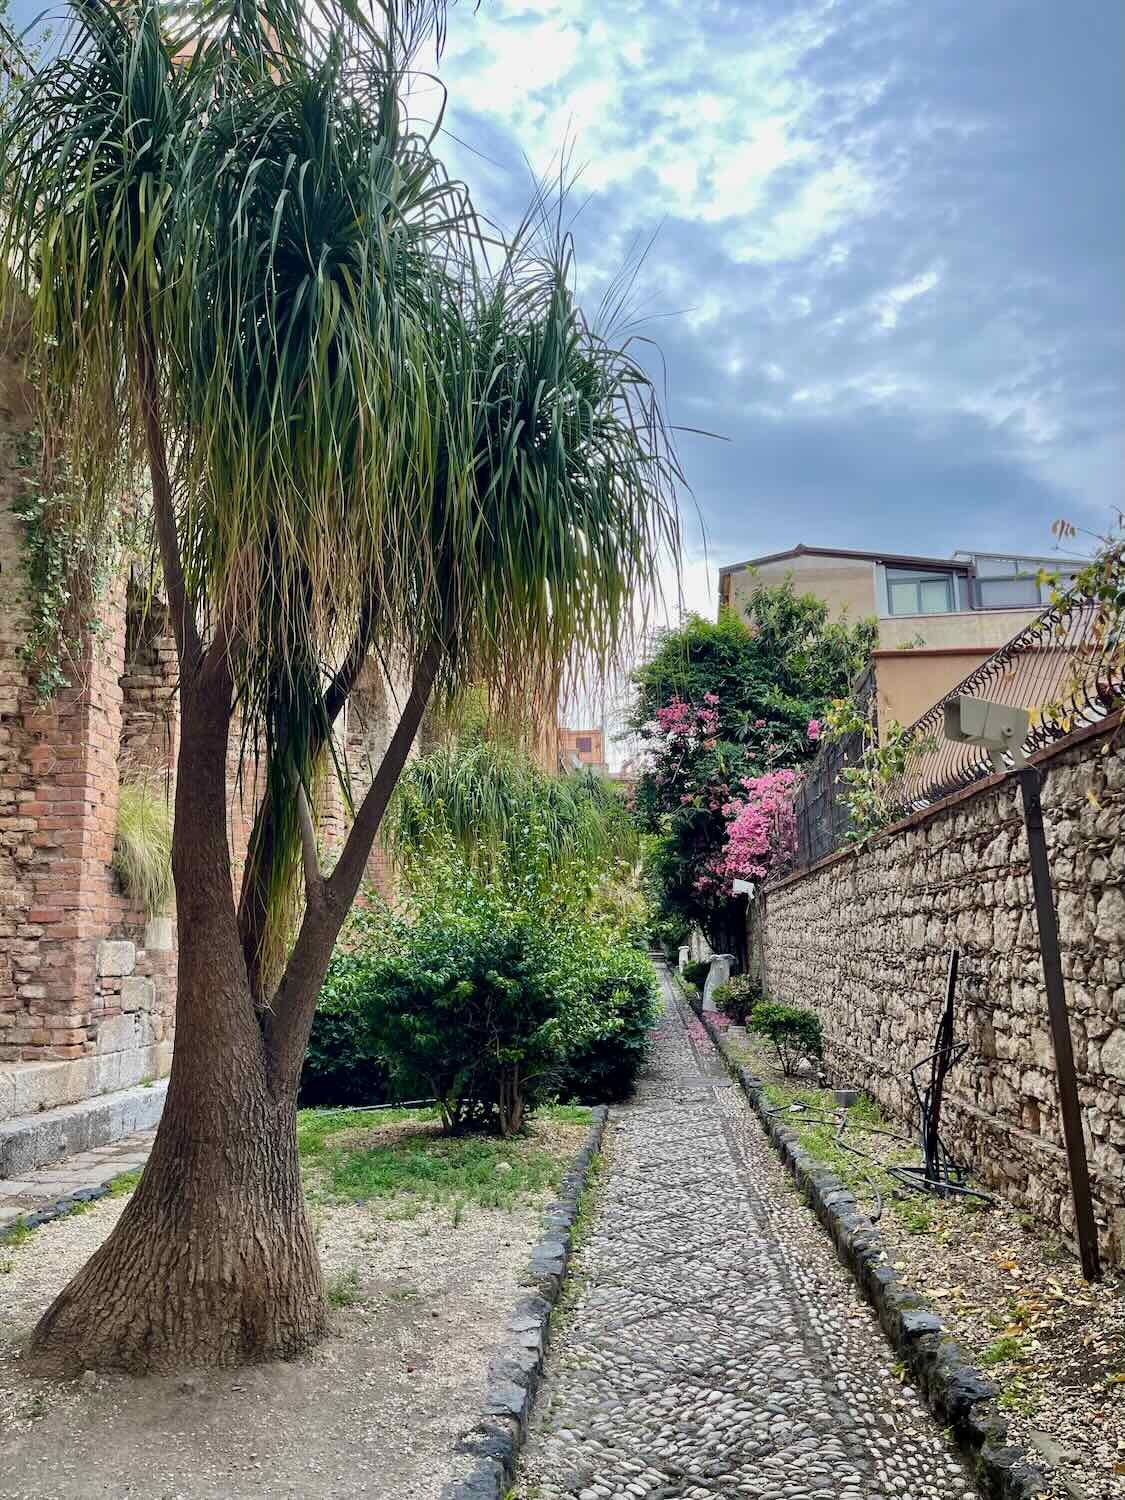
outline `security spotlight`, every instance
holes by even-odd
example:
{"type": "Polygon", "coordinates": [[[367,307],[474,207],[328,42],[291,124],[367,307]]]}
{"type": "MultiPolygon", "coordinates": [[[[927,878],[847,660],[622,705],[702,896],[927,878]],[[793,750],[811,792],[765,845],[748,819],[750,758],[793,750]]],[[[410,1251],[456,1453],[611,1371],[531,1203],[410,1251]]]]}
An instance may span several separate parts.
{"type": "Polygon", "coordinates": [[[994,769],[1001,771],[1005,770],[1004,755],[1009,755],[1016,766],[1026,764],[1026,758],[1022,748],[1030,727],[1030,716],[1027,710],[956,694],[944,705],[944,731],[947,739],[977,744],[987,749],[994,769]]]}

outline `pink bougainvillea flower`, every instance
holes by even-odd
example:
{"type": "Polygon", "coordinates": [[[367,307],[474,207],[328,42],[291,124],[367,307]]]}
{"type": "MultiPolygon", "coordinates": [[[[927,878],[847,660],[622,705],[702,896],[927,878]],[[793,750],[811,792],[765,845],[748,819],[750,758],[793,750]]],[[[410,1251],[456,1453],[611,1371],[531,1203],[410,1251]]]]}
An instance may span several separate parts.
{"type": "Polygon", "coordinates": [[[754,727],[756,729],[762,729],[766,727],[766,720],[762,719],[755,720],[754,727]]]}
{"type": "Polygon", "coordinates": [[[812,719],[808,722],[807,731],[809,741],[815,741],[819,739],[821,735],[821,722],[816,719],[812,719]]]}

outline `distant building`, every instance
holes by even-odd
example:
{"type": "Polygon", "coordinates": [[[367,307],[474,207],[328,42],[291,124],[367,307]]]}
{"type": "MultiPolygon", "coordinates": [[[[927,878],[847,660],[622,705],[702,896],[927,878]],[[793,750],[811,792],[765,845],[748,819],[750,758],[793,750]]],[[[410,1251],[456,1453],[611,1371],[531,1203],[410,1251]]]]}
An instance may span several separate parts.
{"type": "Polygon", "coordinates": [[[569,771],[582,766],[604,774],[607,769],[605,749],[605,734],[603,728],[589,728],[573,729],[558,726],[558,766],[561,771],[569,771]]]}
{"type": "Polygon", "coordinates": [[[948,558],[940,558],[801,546],[719,569],[719,604],[742,612],[758,589],[779,585],[789,575],[799,592],[813,594],[827,602],[834,619],[878,619],[880,645],[874,654],[880,723],[911,723],[1048,605],[1052,584],[1040,581],[1041,573],[1058,574],[1064,587],[1077,567],[1073,560],[961,551],[948,558]]]}

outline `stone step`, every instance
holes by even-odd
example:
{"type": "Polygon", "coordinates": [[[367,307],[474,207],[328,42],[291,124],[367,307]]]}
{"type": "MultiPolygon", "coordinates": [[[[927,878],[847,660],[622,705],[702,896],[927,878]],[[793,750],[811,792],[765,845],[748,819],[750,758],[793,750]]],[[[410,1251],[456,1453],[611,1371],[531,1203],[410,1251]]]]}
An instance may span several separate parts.
{"type": "Polygon", "coordinates": [[[53,1163],[60,1163],[58,1176],[66,1176],[66,1159],[74,1154],[113,1144],[125,1137],[154,1127],[161,1116],[168,1080],[160,1079],[149,1084],[140,1085],[0,1122],[0,1180],[21,1178],[53,1163]]]}

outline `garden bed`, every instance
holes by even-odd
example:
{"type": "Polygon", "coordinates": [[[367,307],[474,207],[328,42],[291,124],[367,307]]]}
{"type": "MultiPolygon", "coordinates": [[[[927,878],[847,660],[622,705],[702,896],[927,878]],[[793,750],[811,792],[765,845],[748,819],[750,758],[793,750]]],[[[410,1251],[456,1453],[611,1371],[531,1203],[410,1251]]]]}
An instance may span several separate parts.
{"type": "Polygon", "coordinates": [[[728,1053],[762,1081],[766,1097],[800,1138],[801,1145],[850,1187],[868,1217],[883,1203],[877,1226],[887,1255],[904,1283],[931,1304],[981,1372],[995,1383],[1012,1442],[1023,1446],[1031,1462],[1050,1471],[1050,1500],[1114,1500],[1125,1495],[1125,1278],[1111,1270],[1096,1287],[1084,1282],[1074,1254],[1040,1222],[1006,1205],[970,1199],[942,1200],[904,1190],[886,1169],[920,1161],[920,1153],[864,1094],[850,1109],[841,1144],[838,1140],[833,1092],[783,1077],[769,1042],[711,1015],[717,1021],[728,1053]]]}
{"type": "Polygon", "coordinates": [[[452,1469],[454,1443],[479,1414],[487,1364],[521,1288],[520,1278],[541,1229],[541,1213],[588,1134],[589,1109],[546,1110],[521,1138],[445,1137],[427,1112],[302,1114],[299,1129],[306,1189],[332,1307],[333,1333],[312,1354],[291,1363],[145,1379],[88,1373],[75,1383],[34,1380],[21,1363],[21,1348],[37,1316],[109,1232],[122,1210],[130,1186],[0,1248],[0,1491],[4,1500],[76,1500],[121,1496],[258,1500],[262,1495],[335,1500],[368,1488],[405,1500],[436,1500],[452,1469]]]}

